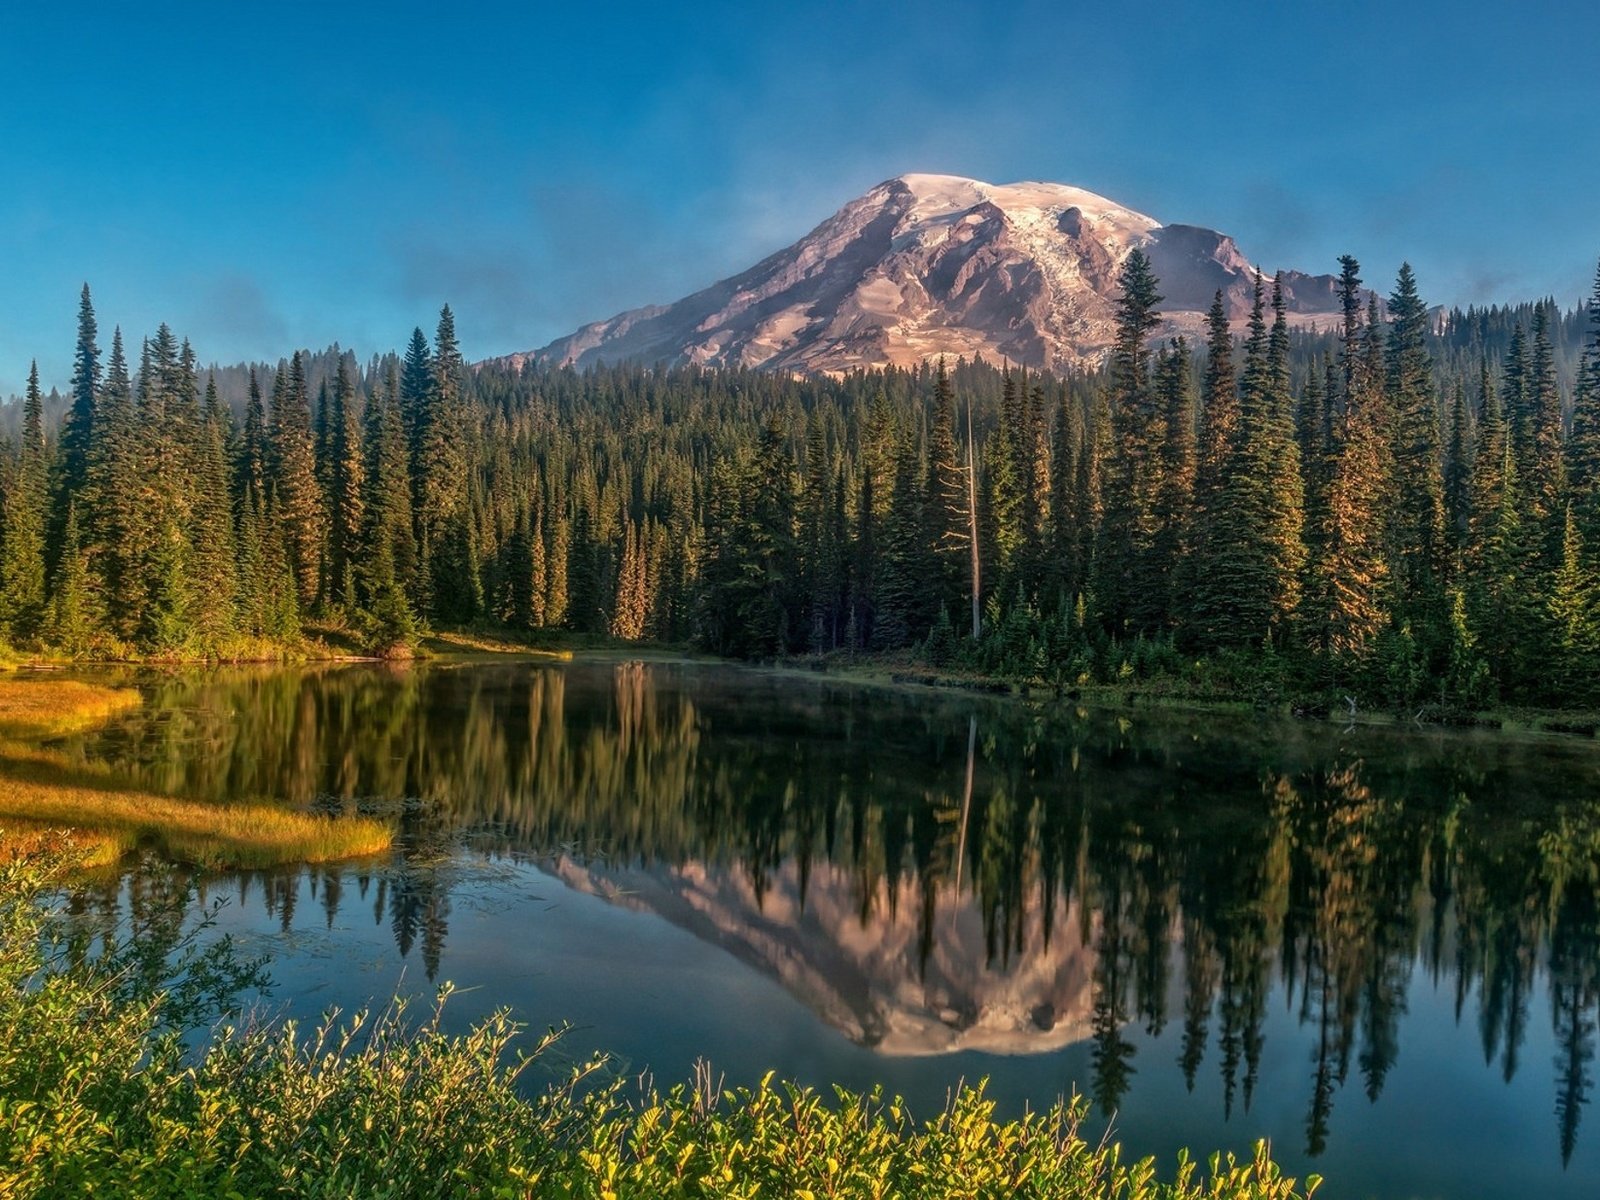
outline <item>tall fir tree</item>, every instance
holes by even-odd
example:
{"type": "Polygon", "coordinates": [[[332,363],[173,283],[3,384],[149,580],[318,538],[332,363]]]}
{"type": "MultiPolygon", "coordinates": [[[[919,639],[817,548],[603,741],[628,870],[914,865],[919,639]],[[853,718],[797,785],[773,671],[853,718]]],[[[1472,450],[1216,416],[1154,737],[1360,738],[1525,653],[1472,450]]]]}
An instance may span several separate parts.
{"type": "Polygon", "coordinates": [[[36,362],[31,365],[25,394],[20,452],[14,476],[5,491],[3,509],[3,537],[0,541],[0,616],[12,641],[30,641],[38,634],[45,615],[45,538],[48,495],[48,461],[43,419],[43,402],[36,362]]]}
{"type": "Polygon", "coordinates": [[[1542,525],[1548,532],[1548,550],[1551,561],[1558,555],[1566,493],[1565,465],[1563,459],[1563,429],[1562,406],[1549,327],[1552,306],[1547,303],[1536,306],[1532,328],[1532,345],[1529,353],[1523,387],[1528,446],[1521,460],[1526,509],[1529,519],[1542,525]]]}
{"type": "Polygon", "coordinates": [[[1163,415],[1159,487],[1155,499],[1155,531],[1152,548],[1155,571],[1161,583],[1162,625],[1168,628],[1175,626],[1187,594],[1194,537],[1194,501],[1197,452],[1194,397],[1191,382],[1191,354],[1187,340],[1179,336],[1157,359],[1153,382],[1157,404],[1163,415]]]}
{"type": "Polygon", "coordinates": [[[1052,437],[1052,492],[1050,554],[1054,567],[1054,581],[1058,592],[1068,603],[1086,587],[1081,535],[1084,519],[1079,512],[1077,482],[1079,462],[1084,450],[1084,421],[1081,401],[1065,387],[1061,390],[1052,437]]]}
{"type": "Polygon", "coordinates": [[[1202,383],[1194,509],[1194,557],[1189,582],[1191,601],[1185,614],[1191,638],[1203,645],[1218,645],[1228,638],[1232,626],[1233,562],[1239,548],[1238,514],[1229,508],[1229,493],[1236,470],[1239,417],[1237,381],[1233,359],[1234,342],[1220,289],[1215,295],[1207,316],[1207,361],[1202,383]]]}
{"type": "Polygon", "coordinates": [[[323,573],[327,536],[327,519],[322,490],[317,478],[309,395],[302,355],[296,351],[275,382],[272,413],[272,486],[276,507],[276,518],[283,526],[286,554],[295,582],[296,602],[301,612],[309,612],[323,593],[323,573]]]}
{"type": "Polygon", "coordinates": [[[75,499],[69,496],[63,528],[61,551],[50,589],[51,593],[43,630],[44,640],[52,647],[75,658],[92,652],[104,625],[104,615],[90,581],[88,558],[81,541],[75,499]]]}
{"type": "Polygon", "coordinates": [[[1107,387],[1113,446],[1105,513],[1105,560],[1099,600],[1110,629],[1130,634],[1151,631],[1163,624],[1162,602],[1167,592],[1156,556],[1159,498],[1163,489],[1165,414],[1161,413],[1151,378],[1148,338],[1160,322],[1158,282],[1142,249],[1131,251],[1120,273],[1115,335],[1108,361],[1107,387]]]}
{"type": "Polygon", "coordinates": [[[1596,579],[1570,504],[1563,515],[1559,557],[1548,593],[1547,607],[1553,642],[1548,657],[1546,683],[1549,699],[1563,704],[1592,703],[1600,693],[1600,608],[1597,610],[1596,579]]]}
{"type": "Polygon", "coordinates": [[[877,618],[874,629],[875,648],[892,650],[904,647],[931,624],[933,614],[928,611],[931,596],[925,583],[931,576],[931,545],[927,542],[922,470],[914,440],[906,433],[897,451],[894,483],[884,529],[884,552],[877,596],[877,618]]]}
{"type": "Polygon", "coordinates": [[[328,439],[330,494],[330,596],[337,603],[351,607],[358,603],[355,584],[356,569],[363,556],[362,536],[366,526],[366,462],[356,387],[349,358],[340,355],[330,395],[331,408],[328,419],[328,439]]]}
{"type": "MultiPolygon", "coordinates": [[[[1343,257],[1347,320],[1341,367],[1344,395],[1325,501],[1316,512],[1318,527],[1306,596],[1305,634],[1310,647],[1326,656],[1330,680],[1346,684],[1367,659],[1387,618],[1388,565],[1385,518],[1393,477],[1392,448],[1385,429],[1384,378],[1365,351],[1357,292],[1360,282],[1356,260],[1343,257]]],[[[1376,345],[1381,330],[1368,324],[1364,336],[1376,345]]]]}
{"type": "Polygon", "coordinates": [[[89,565],[89,586],[104,602],[112,635],[124,640],[131,638],[139,601],[133,555],[140,541],[145,508],[132,386],[120,329],[115,329],[96,424],[98,428],[89,448],[84,541],[89,565]]]}
{"type": "Polygon", "coordinates": [[[1443,482],[1446,525],[1446,538],[1450,556],[1450,572],[1454,575],[1467,534],[1472,462],[1471,425],[1464,383],[1458,380],[1452,391],[1448,441],[1443,482]]]}
{"type": "Polygon", "coordinates": [[[70,405],[62,421],[58,442],[50,535],[47,539],[47,559],[53,564],[64,542],[66,514],[74,498],[83,496],[88,483],[90,449],[96,433],[95,420],[103,379],[98,342],[98,328],[89,288],[85,282],[80,297],[77,335],[70,386],[70,405]]]}
{"type": "Polygon", "coordinates": [[[230,436],[228,412],[221,402],[213,376],[207,382],[203,403],[201,438],[191,513],[194,588],[199,601],[195,608],[195,630],[207,653],[215,653],[235,630],[239,582],[228,454],[230,436]]]}
{"type": "MultiPolygon", "coordinates": [[[[459,621],[467,618],[468,598],[478,585],[467,577],[469,566],[464,553],[466,546],[468,452],[466,418],[461,396],[464,365],[456,338],[453,315],[447,304],[441,311],[434,344],[429,385],[416,418],[416,518],[420,576],[427,614],[436,620],[459,621]]],[[[599,611],[599,603],[583,606],[591,616],[599,611]]],[[[402,394],[407,391],[406,376],[402,374],[402,394]]]]}
{"type": "Polygon", "coordinates": [[[1386,359],[1388,403],[1393,415],[1396,492],[1390,525],[1397,612],[1424,624],[1438,614],[1446,575],[1445,513],[1438,403],[1431,356],[1427,348],[1428,314],[1409,264],[1402,264],[1389,304],[1390,322],[1386,359]]]}
{"type": "Polygon", "coordinates": [[[1593,554],[1600,550],[1600,269],[1597,269],[1594,290],[1587,305],[1588,327],[1575,386],[1570,440],[1566,448],[1566,473],[1578,514],[1579,526],[1593,554]]]}
{"type": "Polygon", "coordinates": [[[1213,530],[1213,548],[1220,554],[1209,566],[1219,577],[1210,595],[1206,617],[1213,644],[1261,644],[1266,640],[1282,641],[1300,598],[1300,575],[1305,559],[1303,535],[1303,484],[1293,432],[1287,358],[1288,334],[1281,282],[1274,282],[1274,320],[1270,334],[1265,321],[1263,282],[1258,273],[1239,393],[1239,417],[1235,447],[1224,475],[1221,505],[1224,516],[1221,528],[1213,530]]]}
{"type": "Polygon", "coordinates": [[[398,368],[391,367],[382,387],[373,393],[365,413],[365,451],[362,546],[363,554],[362,571],[366,579],[362,601],[369,604],[392,584],[406,592],[415,578],[415,555],[408,445],[401,406],[398,368]]]}
{"type": "Polygon", "coordinates": [[[247,396],[243,423],[238,446],[235,475],[241,506],[245,497],[253,492],[259,504],[266,493],[271,452],[265,408],[256,366],[251,366],[248,375],[247,396]]]}

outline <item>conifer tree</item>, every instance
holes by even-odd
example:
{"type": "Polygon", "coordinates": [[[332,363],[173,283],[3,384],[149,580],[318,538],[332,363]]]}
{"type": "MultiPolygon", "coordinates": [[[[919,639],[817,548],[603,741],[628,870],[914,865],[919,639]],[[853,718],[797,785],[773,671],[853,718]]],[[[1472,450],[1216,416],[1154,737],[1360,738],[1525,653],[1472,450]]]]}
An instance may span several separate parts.
{"type": "Polygon", "coordinates": [[[366,579],[364,598],[368,604],[392,582],[405,591],[414,578],[415,556],[408,446],[400,404],[400,384],[397,368],[391,367],[384,385],[370,398],[365,415],[365,492],[361,508],[364,524],[360,539],[363,552],[362,566],[366,579]]]}
{"type": "MultiPolygon", "coordinates": [[[[1103,578],[1107,570],[1104,552],[1104,484],[1107,462],[1111,455],[1112,425],[1104,390],[1097,388],[1092,392],[1079,459],[1074,504],[1081,522],[1079,558],[1086,581],[1082,595],[1096,599],[1105,589],[1103,578]]],[[[1100,608],[1096,601],[1092,609],[1100,608]]]]}
{"type": "Polygon", "coordinates": [[[1452,573],[1466,539],[1472,457],[1471,444],[1471,431],[1464,385],[1458,380],[1452,391],[1450,415],[1450,430],[1443,481],[1447,539],[1451,554],[1452,573]]]}
{"type": "Polygon", "coordinates": [[[229,417],[219,398],[214,377],[208,378],[203,407],[201,445],[194,485],[191,517],[194,587],[200,601],[195,607],[196,631],[207,650],[213,650],[235,629],[236,595],[239,586],[228,463],[229,417]]]}
{"type": "Polygon", "coordinates": [[[1476,549],[1468,579],[1469,616],[1474,629],[1493,632],[1483,647],[1492,672],[1503,692],[1514,693],[1523,688],[1528,678],[1529,658],[1545,637],[1545,618],[1534,583],[1538,572],[1537,538],[1528,528],[1521,501],[1515,450],[1509,431],[1509,422],[1495,488],[1491,488],[1487,479],[1481,479],[1475,492],[1474,537],[1476,549]],[[1493,510],[1482,508],[1492,501],[1493,510]]]}
{"type": "Polygon", "coordinates": [[[541,505],[535,512],[529,534],[529,595],[527,621],[530,628],[537,629],[544,628],[548,622],[547,610],[549,587],[548,555],[546,545],[547,537],[543,521],[543,510],[541,505]]]}
{"type": "MultiPolygon", "coordinates": [[[[1387,618],[1386,510],[1393,472],[1390,441],[1384,429],[1383,378],[1364,351],[1359,305],[1354,298],[1360,283],[1354,258],[1343,257],[1347,323],[1341,363],[1345,394],[1325,502],[1316,516],[1319,525],[1308,586],[1305,627],[1309,645],[1329,656],[1340,682],[1349,682],[1348,668],[1360,666],[1368,656],[1387,618]]],[[[1379,335],[1378,327],[1367,325],[1365,336],[1375,342],[1379,335]]]]}
{"type": "Polygon", "coordinates": [[[1533,342],[1527,366],[1524,388],[1528,431],[1531,442],[1525,468],[1532,473],[1523,479],[1530,516],[1535,520],[1548,523],[1552,533],[1552,552],[1556,549],[1565,501],[1566,485],[1563,457],[1563,432],[1562,407],[1549,328],[1550,304],[1536,306],[1532,330],[1533,342]]]}
{"type": "Polygon", "coordinates": [[[1535,474],[1532,408],[1529,396],[1526,334],[1519,321],[1512,330],[1502,369],[1501,397],[1507,423],[1508,441],[1516,460],[1517,477],[1525,482],[1535,474]]]}
{"type": "Polygon", "coordinates": [[[0,614],[13,641],[32,639],[39,631],[44,616],[45,592],[44,543],[48,480],[47,450],[43,424],[43,406],[36,361],[31,365],[25,395],[20,455],[14,478],[5,492],[3,508],[3,540],[0,544],[0,614]]]}
{"type": "Polygon", "coordinates": [[[1596,675],[1600,675],[1600,613],[1596,606],[1596,584],[1570,504],[1563,518],[1560,556],[1549,591],[1548,610],[1553,636],[1546,677],[1551,686],[1550,698],[1558,702],[1591,702],[1599,691],[1596,675]]]}
{"type": "Polygon", "coordinates": [[[1550,304],[1540,304],[1533,312],[1533,345],[1526,370],[1525,390],[1531,441],[1530,468],[1533,474],[1525,480],[1528,516],[1550,528],[1550,559],[1559,553],[1561,513],[1566,503],[1566,470],[1562,455],[1562,396],[1555,377],[1555,347],[1550,344],[1550,304]]]}
{"type": "Polygon", "coordinates": [[[251,366],[248,377],[248,390],[235,474],[241,503],[247,495],[253,491],[259,503],[266,493],[271,450],[263,398],[256,368],[251,366]]]}
{"type": "Polygon", "coordinates": [[[268,637],[267,598],[271,582],[267,571],[263,502],[263,496],[252,484],[246,483],[235,521],[235,542],[237,562],[237,625],[241,633],[252,638],[268,637]]]}
{"type": "Polygon", "coordinates": [[[53,562],[63,543],[66,513],[74,498],[83,495],[88,482],[91,441],[96,436],[95,417],[103,379],[97,342],[98,329],[89,289],[86,282],[81,293],[73,371],[70,384],[71,401],[60,430],[53,512],[49,559],[53,562]]]}
{"type": "MultiPolygon", "coordinates": [[[[428,614],[436,619],[467,620],[465,596],[478,586],[463,552],[469,540],[465,532],[468,466],[465,415],[461,402],[461,377],[464,367],[455,334],[453,316],[447,304],[440,313],[431,364],[430,383],[417,416],[417,504],[415,513],[420,571],[428,614]]],[[[586,620],[595,617],[600,610],[598,602],[583,605],[586,620]]],[[[402,393],[406,391],[406,377],[402,375],[402,393]]]]}
{"type": "Polygon", "coordinates": [[[1294,435],[1294,402],[1291,389],[1288,322],[1281,272],[1274,279],[1272,295],[1273,323],[1268,342],[1267,374],[1270,402],[1267,414],[1270,424],[1270,450],[1267,528],[1273,577],[1272,602],[1275,633],[1284,634],[1299,604],[1302,573],[1306,559],[1304,540],[1304,481],[1298,447],[1294,435]]]}
{"type": "MultiPolygon", "coordinates": [[[[1002,399],[998,425],[985,444],[983,456],[986,528],[983,541],[993,554],[989,575],[997,592],[1005,597],[1012,594],[1018,581],[1025,541],[1023,518],[1024,482],[1017,468],[1020,456],[1018,446],[1022,438],[1023,406],[1019,399],[1017,375],[1007,370],[1002,382],[1002,399]]],[[[873,494],[879,498],[886,494],[875,477],[873,494]]]]}
{"type": "Polygon", "coordinates": [[[1600,548],[1600,269],[1597,269],[1594,291],[1588,303],[1588,328],[1574,392],[1571,435],[1566,448],[1566,474],[1579,517],[1579,528],[1593,553],[1600,548]]]}
{"type": "MultiPolygon", "coordinates": [[[[323,494],[323,505],[330,518],[329,530],[330,536],[327,552],[331,560],[334,525],[334,513],[335,503],[333,474],[333,456],[331,450],[331,415],[332,405],[327,380],[323,379],[318,386],[315,402],[312,407],[313,457],[316,467],[316,477],[323,494]]],[[[333,573],[330,567],[324,571],[324,584],[332,579],[333,573]]]]}
{"type": "Polygon", "coordinates": [[[1159,485],[1154,513],[1156,527],[1152,547],[1154,565],[1164,585],[1161,596],[1163,624],[1173,626],[1187,590],[1194,533],[1194,497],[1197,449],[1194,400],[1190,381],[1191,357],[1187,341],[1180,336],[1158,359],[1154,381],[1157,404],[1163,413],[1162,448],[1159,485]]]}
{"type": "Polygon", "coordinates": [[[262,636],[279,641],[292,641],[299,637],[302,611],[299,602],[299,582],[293,561],[289,526],[283,519],[275,496],[262,512],[260,526],[263,531],[263,567],[261,575],[261,590],[258,596],[262,636]]]}
{"type": "MultiPolygon", "coordinates": [[[[1342,320],[1339,357],[1344,388],[1336,401],[1330,396],[1330,405],[1337,407],[1351,394],[1362,357],[1363,337],[1360,264],[1353,255],[1341,255],[1338,260],[1341,268],[1337,291],[1340,301],[1342,320]]],[[[1369,322],[1367,329],[1374,328],[1369,322]]]]}
{"type": "Polygon", "coordinates": [[[362,537],[366,524],[366,464],[354,382],[347,357],[340,356],[330,397],[328,445],[330,464],[330,594],[337,604],[354,605],[359,598],[348,589],[362,555],[362,537]]]}
{"type": "Polygon", "coordinates": [[[323,593],[322,575],[327,533],[327,518],[315,463],[308,392],[302,356],[296,351],[285,370],[280,369],[274,392],[272,416],[273,466],[272,485],[276,503],[277,520],[283,525],[287,558],[294,578],[296,600],[300,611],[308,611],[323,593]]]}
{"type": "Polygon", "coordinates": [[[51,594],[43,632],[44,639],[50,646],[74,657],[86,654],[93,647],[97,634],[103,627],[104,618],[89,583],[88,559],[80,540],[75,500],[69,497],[58,564],[52,581],[51,594]]]}
{"type": "Polygon", "coordinates": [[[1263,283],[1258,274],[1241,384],[1236,445],[1222,482],[1222,519],[1212,534],[1219,558],[1209,564],[1217,579],[1204,615],[1215,643],[1261,644],[1265,638],[1281,639],[1300,600],[1300,573],[1305,561],[1303,534],[1303,487],[1291,418],[1287,360],[1288,334],[1280,280],[1274,287],[1274,321],[1270,335],[1264,318],[1263,283]]]}
{"type": "MultiPolygon", "coordinates": [[[[1324,381],[1332,375],[1313,359],[1296,413],[1296,437],[1305,485],[1305,497],[1308,531],[1318,529],[1318,516],[1325,507],[1333,450],[1331,435],[1331,397],[1324,387],[1324,381]]],[[[1312,535],[1308,534],[1308,550],[1314,554],[1316,548],[1310,544],[1312,535]]]]}
{"type": "Polygon", "coordinates": [[[1207,362],[1202,384],[1194,507],[1194,566],[1190,579],[1191,604],[1186,615],[1194,637],[1203,645],[1218,645],[1227,637],[1231,619],[1233,557],[1238,549],[1236,515],[1228,509],[1228,493],[1235,470],[1239,418],[1237,384],[1233,360],[1233,339],[1220,289],[1215,295],[1207,316],[1207,362]]]}
{"type": "Polygon", "coordinates": [[[192,547],[172,510],[166,510],[154,546],[146,566],[148,577],[148,598],[136,635],[140,646],[159,657],[184,655],[189,648],[202,598],[193,590],[192,547]]]}
{"type": "Polygon", "coordinates": [[[646,576],[646,547],[642,545],[638,529],[631,520],[624,526],[624,545],[618,573],[617,594],[612,609],[610,628],[611,636],[626,641],[637,641],[643,636],[648,612],[648,592],[646,576]]]}
{"type": "MultiPolygon", "coordinates": [[[[417,326],[413,331],[403,358],[399,381],[399,407],[412,465],[412,473],[416,488],[420,489],[423,472],[420,464],[424,416],[434,384],[433,354],[423,330],[417,326]]],[[[414,501],[421,500],[420,491],[414,497],[414,501]]]]}
{"type": "Polygon", "coordinates": [[[810,609],[809,648],[814,652],[830,651],[836,644],[836,615],[833,611],[839,591],[842,547],[835,541],[832,514],[834,466],[830,455],[827,431],[821,410],[815,409],[810,413],[806,445],[802,527],[805,587],[810,609]]]}
{"type": "Polygon", "coordinates": [[[874,641],[877,648],[890,650],[904,647],[931,626],[933,615],[927,609],[931,548],[927,540],[921,472],[915,445],[907,435],[897,451],[893,491],[884,527],[884,552],[878,590],[874,641]]]}
{"type": "Polygon", "coordinates": [[[1052,501],[1050,454],[1045,395],[1042,386],[1037,380],[1028,387],[1025,375],[1019,387],[1025,387],[1019,451],[1019,475],[1023,482],[1021,580],[1025,592],[1031,598],[1037,598],[1045,581],[1049,552],[1048,539],[1052,501]]]}
{"type": "Polygon", "coordinates": [[[749,504],[738,551],[746,582],[738,611],[749,650],[759,657],[786,651],[793,627],[791,611],[795,542],[793,522],[795,507],[791,463],[786,448],[786,430],[781,417],[775,413],[766,424],[757,446],[749,480],[749,504]]]}
{"type": "Polygon", "coordinates": [[[1083,566],[1080,556],[1082,519],[1078,513],[1076,484],[1079,459],[1083,452],[1084,424],[1081,402],[1064,386],[1060,392],[1052,434],[1051,463],[1051,488],[1052,504],[1050,518],[1049,557],[1052,569],[1050,579],[1061,596],[1069,599],[1077,595],[1085,585],[1083,566]]]}
{"type": "Polygon", "coordinates": [[[135,530],[143,506],[132,388],[119,328],[115,332],[96,419],[96,431],[89,448],[86,526],[90,586],[104,601],[112,633],[121,638],[129,638],[138,600],[131,550],[137,541],[135,530]]]}
{"type": "Polygon", "coordinates": [[[565,624],[568,616],[569,596],[568,566],[570,543],[570,529],[565,516],[558,516],[553,526],[548,528],[548,586],[546,595],[544,621],[546,627],[559,628],[565,624]]]}
{"type": "Polygon", "coordinates": [[[1121,271],[1115,335],[1108,362],[1107,400],[1112,423],[1111,485],[1107,492],[1105,518],[1105,560],[1099,599],[1111,629],[1131,633],[1154,630],[1162,623],[1162,601],[1166,593],[1160,564],[1155,561],[1158,498],[1162,491],[1164,414],[1160,412],[1150,375],[1147,339],[1159,323],[1157,284],[1143,250],[1132,250],[1121,271]]]}
{"type": "Polygon", "coordinates": [[[1424,619],[1439,606],[1445,572],[1445,513],[1437,399],[1431,359],[1426,343],[1428,317],[1409,264],[1402,264],[1389,305],[1391,320],[1387,353],[1387,397],[1393,415],[1396,492],[1391,528],[1397,606],[1406,615],[1424,619]]]}

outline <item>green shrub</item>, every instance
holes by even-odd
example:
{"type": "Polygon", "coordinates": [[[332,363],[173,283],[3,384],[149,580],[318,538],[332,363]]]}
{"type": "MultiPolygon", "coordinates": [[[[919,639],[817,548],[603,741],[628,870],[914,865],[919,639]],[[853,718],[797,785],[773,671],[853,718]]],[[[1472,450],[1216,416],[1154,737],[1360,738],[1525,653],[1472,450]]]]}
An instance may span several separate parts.
{"type": "Polygon", "coordinates": [[[723,1091],[705,1071],[693,1086],[631,1096],[595,1059],[538,1088],[522,1078],[556,1036],[552,1033],[524,1056],[513,1051],[520,1031],[502,1012],[463,1036],[442,1030],[439,1009],[415,1025],[398,1002],[380,1015],[332,1016],[309,1033],[294,1025],[218,1026],[196,1046],[184,1036],[260,979],[260,964],[239,963],[225,938],[202,950],[184,919],[193,890],[169,879],[126,939],[109,935],[91,955],[46,904],[55,861],[15,858],[0,864],[0,1137],[0,1196],[275,1197],[851,1197],[1117,1197],[1123,1200],[1293,1200],[1316,1189],[1282,1177],[1263,1146],[1246,1162],[1212,1159],[1205,1173],[1181,1157],[1173,1180],[1158,1181],[1151,1160],[1123,1163],[1118,1147],[1088,1143],[1077,1132],[1085,1108],[1076,1100],[1015,1121],[998,1121],[981,1088],[964,1090],[932,1121],[915,1122],[900,1101],[837,1091],[833,1099],[767,1079],[754,1088],[723,1091]]]}

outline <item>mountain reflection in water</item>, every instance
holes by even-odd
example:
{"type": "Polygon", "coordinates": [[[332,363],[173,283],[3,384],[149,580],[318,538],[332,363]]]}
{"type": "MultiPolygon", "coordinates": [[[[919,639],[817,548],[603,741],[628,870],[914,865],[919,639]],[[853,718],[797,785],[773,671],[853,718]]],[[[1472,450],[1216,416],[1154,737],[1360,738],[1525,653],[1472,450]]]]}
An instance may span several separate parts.
{"type": "MultiPolygon", "coordinates": [[[[852,1041],[895,1057],[969,1050],[1028,1056],[1086,1042],[1093,1100],[1107,1113],[1122,1107],[1138,1072],[1173,1068],[1139,1059],[1139,1046],[1177,1024],[1171,1047],[1187,1091],[1209,1077],[1228,1114],[1257,1100],[1269,1007],[1292,1012],[1305,1064],[1294,1092],[1309,1155],[1326,1148],[1335,1103],[1352,1087],[1376,1102],[1401,1052],[1410,991],[1420,979],[1453,988],[1455,1017],[1498,1075],[1548,1069],[1561,1162],[1572,1156],[1591,1087],[1600,996],[1600,754],[1592,744],[1151,712],[1128,715],[837,685],[806,676],[687,664],[507,663],[181,675],[149,682],[146,712],[67,748],[131,773],[151,787],[205,797],[271,797],[331,811],[395,811],[403,839],[395,862],[309,869],[313,895],[328,916],[359,905],[390,924],[401,955],[417,950],[430,978],[448,971],[452,892],[471,871],[472,852],[536,863],[569,887],[666,920],[763,971],[852,1041]],[[1547,1022],[1554,1063],[1521,1061],[1534,1021],[1547,1022]]],[[[209,882],[212,893],[263,894],[289,928],[305,874],[289,872],[209,882]]]]}

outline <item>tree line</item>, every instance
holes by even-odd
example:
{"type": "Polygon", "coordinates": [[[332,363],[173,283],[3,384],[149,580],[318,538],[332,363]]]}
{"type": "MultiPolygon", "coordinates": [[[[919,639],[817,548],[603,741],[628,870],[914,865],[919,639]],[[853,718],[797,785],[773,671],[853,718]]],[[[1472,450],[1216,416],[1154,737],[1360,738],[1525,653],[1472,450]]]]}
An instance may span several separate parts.
{"type": "Polygon", "coordinates": [[[81,296],[74,375],[54,428],[34,370],[0,470],[0,627],[12,642],[82,655],[241,656],[296,639],[307,620],[344,623],[387,645],[412,639],[418,622],[690,642],[741,658],[841,651],[899,653],[1055,686],[1167,676],[1211,678],[1396,704],[1595,701],[1600,652],[1595,593],[1600,537],[1600,280],[1586,313],[1562,314],[1553,303],[1434,314],[1405,266],[1385,303],[1365,288],[1355,259],[1341,259],[1339,319],[1329,331],[1291,329],[1278,282],[1261,279],[1241,338],[1216,297],[1200,341],[1159,338],[1161,285],[1139,250],[1123,266],[1115,341],[1102,369],[1061,377],[965,361],[805,380],[738,370],[625,366],[586,371],[464,362],[448,307],[434,332],[362,367],[346,352],[201,375],[194,350],[164,325],[130,359],[119,330],[104,360],[88,287],[81,296]]]}

